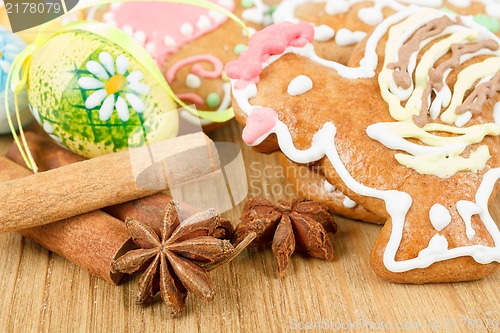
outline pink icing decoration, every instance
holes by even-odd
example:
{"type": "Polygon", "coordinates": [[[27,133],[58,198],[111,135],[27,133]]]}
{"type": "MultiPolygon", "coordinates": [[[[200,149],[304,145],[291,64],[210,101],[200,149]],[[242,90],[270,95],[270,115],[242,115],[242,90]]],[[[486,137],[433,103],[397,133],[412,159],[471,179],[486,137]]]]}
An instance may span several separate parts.
{"type": "Polygon", "coordinates": [[[262,63],[267,62],[270,56],[281,54],[290,46],[295,47],[302,47],[313,41],[314,33],[313,26],[307,22],[303,22],[296,24],[288,22],[271,25],[253,35],[249,41],[249,47],[246,51],[242,52],[239,59],[228,63],[225,68],[226,74],[232,79],[238,80],[234,86],[237,89],[242,89],[249,83],[258,83],[260,74],[262,71],[262,63]]]}
{"type": "Polygon", "coordinates": [[[191,69],[193,73],[203,78],[213,79],[218,78],[221,76],[223,68],[223,64],[220,59],[212,55],[206,54],[199,55],[182,59],[169,68],[166,74],[166,78],[169,83],[172,83],[178,70],[183,67],[190,64],[200,62],[210,62],[213,66],[213,70],[209,71],[205,70],[200,64],[194,64],[191,69]]]}
{"type": "Polygon", "coordinates": [[[204,104],[204,100],[198,94],[192,93],[180,93],[182,94],[177,94],[177,97],[183,101],[186,102],[191,102],[197,106],[198,107],[202,106],[204,104]]]}
{"type": "MultiPolygon", "coordinates": [[[[163,64],[168,55],[176,52],[183,45],[209,32],[214,30],[227,21],[227,17],[220,15],[215,15],[208,9],[196,6],[186,4],[171,2],[145,2],[144,1],[123,3],[116,8],[111,9],[107,18],[115,23],[120,28],[127,26],[131,28],[134,32],[139,31],[145,34],[146,39],[144,45],[150,44],[154,45],[154,50],[149,51],[158,64],[163,64]],[[188,23],[192,29],[192,34],[188,35],[181,33],[181,27],[188,23]],[[167,36],[171,38],[174,42],[174,46],[169,46],[164,42],[167,36]]],[[[220,5],[230,11],[234,11],[234,1],[223,1],[219,3],[214,0],[209,0],[220,5]]]]}
{"type": "Polygon", "coordinates": [[[252,146],[254,142],[275,127],[277,123],[278,119],[278,115],[273,109],[265,107],[253,109],[246,121],[246,126],[243,132],[242,137],[245,143],[252,146]]]}

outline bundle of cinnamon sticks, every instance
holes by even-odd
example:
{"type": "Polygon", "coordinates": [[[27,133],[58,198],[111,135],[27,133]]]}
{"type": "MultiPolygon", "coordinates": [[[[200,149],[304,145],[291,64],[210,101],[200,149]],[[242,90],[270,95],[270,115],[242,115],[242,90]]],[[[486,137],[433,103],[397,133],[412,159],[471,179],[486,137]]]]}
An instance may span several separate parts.
{"type": "MultiPolygon", "coordinates": [[[[130,152],[116,153],[89,160],[84,159],[62,148],[45,135],[27,132],[26,141],[40,172],[34,175],[26,167],[18,148],[13,144],[5,157],[0,156],[0,200],[3,204],[0,213],[0,232],[16,231],[87,270],[92,274],[114,284],[118,284],[122,274],[111,273],[111,262],[134,246],[124,222],[127,217],[149,223],[155,230],[161,221],[164,213],[164,209],[172,198],[161,192],[162,188],[140,187],[130,164],[130,152]]],[[[184,174],[178,175],[179,179],[187,181],[216,172],[219,168],[217,152],[213,143],[202,132],[173,139],[166,145],[153,147],[155,151],[162,150],[164,156],[174,156],[190,150],[196,152],[184,168],[177,166],[175,170],[184,170],[184,174]]],[[[164,189],[168,189],[168,180],[163,178],[164,189]]],[[[189,210],[188,206],[180,209],[189,210]]],[[[154,173],[151,178],[158,177],[154,173]]]]}

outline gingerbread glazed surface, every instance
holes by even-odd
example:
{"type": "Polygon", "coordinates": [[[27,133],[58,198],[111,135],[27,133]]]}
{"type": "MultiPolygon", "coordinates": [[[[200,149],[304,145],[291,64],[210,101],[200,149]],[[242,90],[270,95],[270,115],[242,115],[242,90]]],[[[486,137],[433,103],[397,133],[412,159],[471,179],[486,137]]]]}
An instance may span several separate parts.
{"type": "MultiPolygon", "coordinates": [[[[285,23],[280,27],[272,26],[250,41],[250,50],[237,61],[228,65],[225,70],[232,81],[235,111],[240,122],[247,125],[243,134],[244,140],[261,152],[268,153],[281,149],[292,161],[299,163],[319,162],[328,181],[337,187],[341,187],[350,198],[370,211],[388,219],[373,247],[370,263],[376,274],[388,281],[407,283],[449,282],[479,279],[497,271],[500,258],[500,234],[487,209],[487,204],[499,189],[500,167],[500,128],[496,103],[500,100],[495,83],[499,75],[490,75],[475,84],[493,82],[479,110],[460,126],[452,124],[447,127],[467,128],[476,125],[490,128],[478,139],[465,145],[459,156],[449,156],[450,160],[456,161],[487,151],[490,156],[483,154],[484,165],[467,167],[437,176],[431,173],[442,172],[439,168],[430,171],[418,164],[403,162],[406,158],[400,157],[402,148],[389,148],[392,143],[367,134],[367,129],[375,124],[389,127],[399,116],[389,112],[389,106],[381,94],[380,74],[384,69],[384,59],[387,54],[398,54],[399,49],[385,49],[393,25],[417,21],[415,31],[428,28],[429,21],[443,18],[446,14],[434,10],[412,9],[407,12],[391,16],[378,26],[353,53],[348,65],[364,69],[356,71],[331,62],[323,62],[310,54],[314,30],[305,23],[295,24],[285,23]],[[303,75],[312,82],[312,89],[306,84],[298,85],[300,94],[290,95],[290,86],[297,87],[293,82],[303,75]],[[276,37],[272,46],[260,46],[267,32],[276,37]],[[475,208],[465,213],[460,202],[475,208]],[[374,57],[367,57],[372,50],[374,57]]],[[[461,71],[472,65],[491,59],[498,60],[498,45],[491,49],[455,63],[444,78],[453,95],[460,95],[453,88],[461,71]]],[[[477,29],[478,33],[465,38],[466,42],[490,40],[498,44],[498,38],[481,27],[468,23],[467,29],[477,29]]],[[[434,45],[450,36],[445,33],[433,38],[418,49],[416,60],[417,72],[424,56],[434,45]]],[[[430,123],[447,125],[438,118],[430,119],[426,112],[422,112],[399,122],[414,122],[420,126],[430,123]]],[[[461,128],[455,134],[444,131],[439,126],[425,134],[443,137],[460,137],[461,128]]],[[[414,138],[402,135],[403,142],[413,148],[417,146],[429,146],[414,138]]],[[[435,61],[434,68],[448,60],[452,54],[447,47],[435,61]]],[[[451,34],[466,19],[450,15],[451,34]]],[[[469,88],[463,100],[474,90],[469,88]]],[[[457,165],[446,163],[445,159],[446,169],[457,165]]],[[[429,150],[436,151],[442,148],[433,146],[429,150]]],[[[408,33],[405,43],[413,36],[408,33]]]]}
{"type": "MultiPolygon", "coordinates": [[[[347,64],[352,53],[360,42],[373,28],[374,23],[370,19],[379,16],[386,17],[404,9],[413,4],[432,7],[454,12],[463,15],[471,15],[476,18],[480,18],[491,24],[490,29],[500,37],[498,14],[496,18],[488,15],[495,11],[492,7],[487,7],[488,1],[472,1],[468,2],[444,1],[431,1],[424,3],[416,1],[381,0],[356,2],[345,0],[333,2],[327,1],[288,0],[281,2],[275,11],[274,18],[275,22],[302,20],[312,23],[317,29],[325,26],[334,29],[332,33],[319,41],[316,34],[313,43],[317,54],[322,58],[347,64]],[[370,11],[372,15],[365,14],[370,11]]],[[[384,223],[384,218],[368,212],[360,205],[350,207],[345,205],[341,191],[337,188],[333,195],[329,191],[317,190],[316,186],[326,182],[322,171],[309,172],[302,167],[285,158],[279,158],[280,163],[284,168],[291,169],[289,180],[295,187],[298,194],[324,203],[336,214],[366,222],[384,223]],[[294,177],[300,171],[301,177],[294,177]]]]}

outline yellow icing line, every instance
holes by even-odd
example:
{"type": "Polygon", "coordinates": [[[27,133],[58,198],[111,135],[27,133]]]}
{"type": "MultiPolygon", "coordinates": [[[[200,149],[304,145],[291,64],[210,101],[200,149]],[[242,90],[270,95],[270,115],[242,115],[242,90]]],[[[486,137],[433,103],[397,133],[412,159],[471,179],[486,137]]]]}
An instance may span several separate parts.
{"type": "Polygon", "coordinates": [[[388,65],[396,60],[397,52],[392,51],[399,48],[400,39],[403,33],[422,20],[432,15],[435,16],[435,11],[423,11],[425,12],[420,12],[409,17],[405,20],[398,24],[393,26],[389,31],[389,37],[386,45],[385,54],[385,59],[383,67],[378,77],[379,84],[383,98],[389,105],[389,110],[392,117],[396,120],[402,121],[411,118],[411,113],[410,116],[403,106],[401,106],[399,98],[394,94],[391,93],[389,89],[394,69],[389,69],[388,65]]]}
{"type": "Polygon", "coordinates": [[[493,74],[496,74],[500,69],[500,57],[494,57],[492,58],[488,58],[482,62],[473,64],[464,69],[458,74],[456,82],[453,89],[454,93],[450,104],[448,108],[441,116],[441,120],[446,123],[452,123],[456,121],[460,115],[456,115],[456,108],[462,104],[465,94],[474,84],[478,80],[493,74]]]}
{"type": "Polygon", "coordinates": [[[500,135],[500,126],[495,123],[480,124],[463,128],[446,125],[453,124],[459,116],[455,112],[457,106],[461,104],[467,90],[471,88],[476,81],[500,70],[500,58],[490,58],[480,63],[471,65],[459,73],[449,108],[442,114],[441,119],[448,124],[429,123],[422,127],[417,126],[413,121],[413,117],[421,113],[422,96],[429,79],[428,73],[438,59],[447,53],[453,44],[478,38],[478,33],[472,29],[461,27],[447,37],[433,44],[421,58],[415,70],[414,90],[403,108],[397,94],[391,92],[390,88],[395,85],[393,78],[393,69],[389,69],[388,65],[396,60],[398,54],[393,50],[398,50],[401,46],[402,38],[407,31],[413,31],[416,25],[423,20],[427,20],[434,12],[427,11],[412,15],[400,23],[390,28],[388,40],[386,44],[384,65],[378,77],[382,98],[388,103],[390,114],[397,121],[390,123],[384,123],[386,129],[393,134],[402,138],[410,138],[419,140],[426,145],[433,147],[441,147],[446,145],[463,143],[464,145],[448,155],[432,153],[415,156],[400,153],[394,154],[398,162],[423,174],[435,175],[439,177],[449,177],[460,171],[471,171],[475,172],[485,167],[486,163],[490,157],[488,147],[483,145],[471,153],[468,158],[460,156],[465,148],[470,145],[481,142],[487,135],[500,135]],[[453,136],[439,136],[434,132],[449,133],[453,136]]]}
{"type": "Polygon", "coordinates": [[[413,156],[405,154],[396,154],[395,157],[399,163],[408,167],[412,168],[421,174],[434,175],[443,178],[451,177],[458,172],[467,170],[473,172],[483,169],[486,165],[487,160],[491,157],[487,145],[482,145],[476,150],[472,152],[468,158],[465,158],[458,155],[462,152],[461,151],[449,156],[439,155],[425,155],[413,156]]]}
{"type": "Polygon", "coordinates": [[[428,124],[422,128],[419,127],[413,123],[407,122],[384,123],[387,130],[393,134],[405,138],[415,138],[430,146],[436,147],[443,146],[455,143],[467,143],[472,144],[480,142],[488,135],[500,135],[500,127],[495,123],[480,124],[464,128],[454,127],[442,124],[432,123],[428,124]],[[431,132],[443,132],[460,135],[458,136],[441,136],[430,133],[431,132]]]}

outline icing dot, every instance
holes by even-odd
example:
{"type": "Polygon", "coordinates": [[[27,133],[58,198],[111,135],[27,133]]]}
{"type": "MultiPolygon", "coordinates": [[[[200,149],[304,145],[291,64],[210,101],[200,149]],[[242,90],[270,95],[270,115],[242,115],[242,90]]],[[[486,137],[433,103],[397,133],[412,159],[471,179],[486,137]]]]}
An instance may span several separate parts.
{"type": "Polygon", "coordinates": [[[329,15],[333,15],[345,13],[349,10],[350,6],[347,1],[343,0],[328,0],[326,6],[325,5],[325,10],[329,15]]]}
{"type": "Polygon", "coordinates": [[[356,31],[354,32],[348,29],[344,28],[338,30],[336,35],[335,37],[335,41],[338,45],[343,46],[347,46],[359,43],[366,35],[366,33],[360,31],[356,31]]]}
{"type": "Polygon", "coordinates": [[[180,28],[180,32],[185,36],[188,37],[192,35],[194,31],[193,32],[193,27],[192,25],[188,23],[183,23],[180,28]]]}
{"type": "Polygon", "coordinates": [[[156,45],[152,42],[148,42],[150,43],[147,43],[145,47],[147,51],[151,54],[155,53],[156,49],[156,45]]]}
{"type": "Polygon", "coordinates": [[[321,42],[325,42],[331,39],[335,34],[335,30],[330,27],[326,25],[322,25],[315,27],[315,29],[314,40],[321,42]]]}
{"type": "Polygon", "coordinates": [[[253,0],[241,0],[241,6],[244,8],[248,8],[252,7],[254,3],[253,4],[253,0]]]}
{"type": "Polygon", "coordinates": [[[303,94],[313,88],[313,83],[311,79],[307,76],[303,75],[300,75],[296,77],[289,83],[287,90],[288,94],[292,96],[295,96],[303,94]]]}
{"type": "Polygon", "coordinates": [[[211,28],[211,23],[210,19],[206,16],[205,15],[201,15],[198,20],[196,24],[196,26],[199,30],[203,31],[207,30],[211,28]]]}
{"type": "Polygon", "coordinates": [[[383,21],[383,15],[379,8],[373,7],[367,7],[359,10],[358,15],[359,18],[365,23],[369,25],[375,26],[376,25],[383,21]]]}
{"type": "Polygon", "coordinates": [[[234,49],[234,53],[237,55],[239,55],[248,48],[248,46],[244,44],[239,44],[237,45],[236,45],[234,49]]]}
{"type": "Polygon", "coordinates": [[[207,96],[206,101],[207,105],[212,108],[217,107],[220,103],[220,98],[218,94],[216,93],[211,93],[207,96]]]}
{"type": "Polygon", "coordinates": [[[357,206],[357,203],[348,197],[346,195],[343,202],[344,207],[349,208],[353,208],[357,206]]]}
{"type": "Polygon", "coordinates": [[[124,25],[122,28],[122,29],[125,33],[129,35],[133,35],[133,29],[132,27],[128,25],[124,25]]]}
{"type": "Polygon", "coordinates": [[[246,9],[242,12],[242,18],[247,21],[257,24],[263,24],[264,22],[264,17],[263,13],[259,8],[255,7],[254,8],[246,9]]]}
{"type": "Polygon", "coordinates": [[[479,24],[482,25],[492,32],[496,33],[500,31],[500,21],[492,17],[485,15],[479,14],[474,16],[474,21],[479,24]]]}
{"type": "Polygon", "coordinates": [[[172,48],[176,46],[176,41],[170,36],[165,36],[163,41],[165,45],[166,46],[170,48],[172,48]]]}
{"type": "Polygon", "coordinates": [[[224,14],[211,10],[208,13],[208,15],[216,22],[221,22],[225,20],[226,18],[226,16],[224,14]]]}
{"type": "Polygon", "coordinates": [[[485,8],[488,15],[494,17],[498,19],[500,19],[500,4],[494,2],[490,2],[486,4],[485,8]]]}
{"type": "Polygon", "coordinates": [[[436,230],[440,231],[446,227],[451,221],[451,216],[447,208],[442,205],[438,204],[434,204],[431,208],[429,212],[429,216],[432,224],[436,230]]]}
{"type": "Polygon", "coordinates": [[[495,123],[499,126],[500,126],[500,102],[497,102],[494,107],[494,110],[493,115],[495,123]]]}
{"type": "Polygon", "coordinates": [[[134,39],[139,42],[139,43],[144,44],[146,40],[146,34],[142,31],[136,31],[134,34],[134,39]]]}
{"type": "Polygon", "coordinates": [[[194,74],[188,74],[186,77],[186,86],[190,88],[195,89],[199,88],[201,85],[201,81],[200,77],[194,74]]]}

